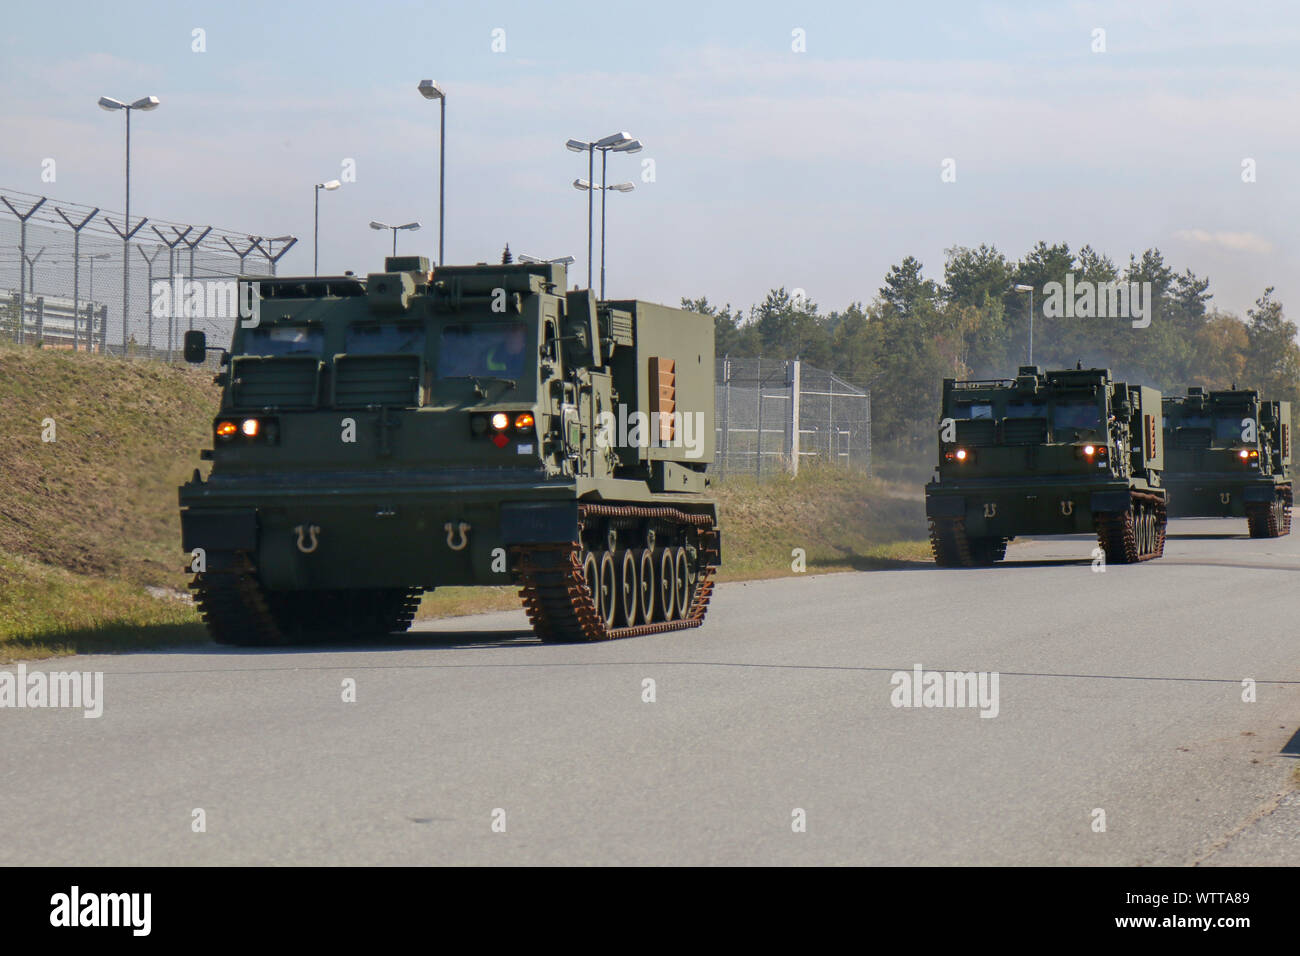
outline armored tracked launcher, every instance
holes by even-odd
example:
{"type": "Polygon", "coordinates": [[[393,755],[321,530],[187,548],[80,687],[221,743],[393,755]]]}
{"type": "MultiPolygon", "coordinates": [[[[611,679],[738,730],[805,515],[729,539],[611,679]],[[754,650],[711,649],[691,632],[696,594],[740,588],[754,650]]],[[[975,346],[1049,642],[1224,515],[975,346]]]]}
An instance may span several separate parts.
{"type": "Polygon", "coordinates": [[[1192,386],[1185,397],[1168,397],[1163,400],[1166,458],[1165,484],[1170,496],[1170,513],[1175,516],[1216,517],[1246,517],[1252,538],[1268,538],[1288,534],[1291,526],[1292,487],[1291,410],[1289,402],[1263,401],[1256,390],[1229,390],[1205,392],[1203,388],[1192,386]]]}
{"type": "MultiPolygon", "coordinates": [[[[239,324],[216,380],[223,388],[206,481],[199,472],[179,490],[184,548],[192,559],[194,597],[216,642],[251,645],[372,637],[408,628],[423,591],[446,585],[518,586],[534,630],[544,641],[594,641],[698,626],[704,618],[721,555],[708,469],[714,442],[714,347],[712,319],[641,301],[599,301],[587,290],[566,292],[566,269],[557,263],[431,267],[425,257],[389,257],[384,272],[365,276],[240,280],[241,304],[256,314],[239,324]]],[[[203,362],[207,345],[201,331],[186,335],[186,359],[203,362]]]]}
{"type": "Polygon", "coordinates": [[[1162,555],[1166,524],[1166,494],[1160,478],[1163,461],[1160,395],[1156,390],[1113,381],[1108,369],[1080,369],[1044,372],[1036,366],[1021,366],[1015,380],[944,381],[936,476],[926,487],[926,507],[935,562],[942,566],[988,565],[1004,558],[1008,541],[1021,534],[1095,534],[1109,563],[1130,563],[1162,555]]]}

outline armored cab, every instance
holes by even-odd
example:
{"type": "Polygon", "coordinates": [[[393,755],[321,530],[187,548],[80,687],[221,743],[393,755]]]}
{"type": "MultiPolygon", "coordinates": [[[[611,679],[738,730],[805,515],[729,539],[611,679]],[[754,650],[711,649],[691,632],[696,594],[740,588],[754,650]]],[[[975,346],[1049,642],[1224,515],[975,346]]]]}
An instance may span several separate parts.
{"type": "Polygon", "coordinates": [[[1114,381],[1107,369],[1081,369],[1044,372],[1037,366],[1021,366],[1015,380],[944,381],[936,475],[926,487],[926,507],[935,562],[943,566],[987,565],[1004,558],[1007,542],[1020,534],[1095,534],[1108,562],[1128,564],[1162,555],[1166,524],[1166,492],[1162,485],[1163,449],[1160,395],[1156,390],[1114,381]]]}
{"type": "Polygon", "coordinates": [[[1275,537],[1290,533],[1292,494],[1291,406],[1288,402],[1262,400],[1256,390],[1238,389],[1206,392],[1202,387],[1191,386],[1185,397],[1167,397],[1163,403],[1167,455],[1165,481],[1170,498],[1170,513],[1175,516],[1247,518],[1250,535],[1256,538],[1275,537]]]}
{"type": "MultiPolygon", "coordinates": [[[[598,302],[590,291],[566,291],[566,269],[557,263],[430,267],[425,257],[389,257],[383,272],[365,276],[240,280],[241,321],[220,361],[221,406],[213,425],[210,475],[195,474],[179,491],[184,548],[192,562],[194,596],[215,641],[251,645],[379,635],[407,628],[423,591],[446,585],[515,585],[537,634],[546,641],[591,641],[697,626],[702,624],[721,554],[708,473],[714,441],[713,322],[704,316],[635,300],[598,302]]],[[[186,358],[202,362],[206,346],[201,332],[186,335],[186,358]]]]}

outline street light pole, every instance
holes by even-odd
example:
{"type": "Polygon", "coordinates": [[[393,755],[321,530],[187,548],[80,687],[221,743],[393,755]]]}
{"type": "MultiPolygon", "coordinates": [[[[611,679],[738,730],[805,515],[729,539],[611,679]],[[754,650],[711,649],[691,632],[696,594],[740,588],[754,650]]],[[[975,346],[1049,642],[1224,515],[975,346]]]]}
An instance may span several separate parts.
{"type": "Polygon", "coordinates": [[[418,90],[426,98],[439,100],[440,112],[439,157],[439,221],[438,266],[444,265],[445,179],[445,131],[446,93],[434,80],[428,79],[419,81],[418,90]]]}
{"type": "Polygon", "coordinates": [[[1018,284],[1014,286],[1014,291],[1024,293],[1029,292],[1028,305],[1028,364],[1033,365],[1033,321],[1034,317],[1033,306],[1033,286],[1026,284],[1018,284]]]}
{"type": "Polygon", "coordinates": [[[589,159],[589,174],[586,187],[580,186],[581,180],[574,181],[577,188],[588,188],[588,289],[592,288],[594,196],[590,193],[592,189],[602,189],[602,253],[600,298],[604,299],[605,245],[605,199],[603,191],[607,188],[616,188],[620,191],[630,191],[632,184],[622,184],[616,187],[606,187],[607,155],[609,151],[636,153],[644,146],[627,132],[619,132],[592,142],[571,139],[566,142],[566,148],[575,152],[587,151],[589,159]],[[602,155],[602,183],[599,187],[594,184],[594,154],[598,149],[602,155]]]}
{"type": "Polygon", "coordinates": [[[314,197],[315,201],[314,210],[313,266],[313,276],[318,275],[319,204],[319,192],[323,189],[327,191],[337,190],[341,184],[339,180],[332,180],[314,185],[314,197]]]}
{"type": "Polygon", "coordinates": [[[144,225],[143,221],[133,230],[131,226],[130,207],[130,127],[131,111],[136,110],[151,111],[159,106],[158,97],[150,96],[141,98],[129,104],[102,95],[97,104],[106,111],[122,110],[126,114],[125,169],[125,208],[123,229],[121,233],[123,244],[122,266],[123,270],[122,335],[122,355],[126,357],[128,338],[129,281],[130,262],[129,257],[129,245],[131,237],[144,225]]]}
{"type": "Polygon", "coordinates": [[[378,221],[372,220],[369,224],[371,229],[380,230],[388,229],[392,231],[392,254],[394,258],[397,254],[397,232],[400,230],[417,230],[421,228],[421,222],[415,221],[400,225],[391,225],[378,221]]]}

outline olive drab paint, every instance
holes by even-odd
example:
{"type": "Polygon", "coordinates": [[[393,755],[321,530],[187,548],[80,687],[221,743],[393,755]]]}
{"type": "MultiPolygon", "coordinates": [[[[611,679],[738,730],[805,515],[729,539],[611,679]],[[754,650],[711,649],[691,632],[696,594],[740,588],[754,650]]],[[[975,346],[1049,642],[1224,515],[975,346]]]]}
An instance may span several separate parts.
{"type": "Polygon", "coordinates": [[[1290,402],[1265,400],[1255,389],[1206,390],[1192,385],[1185,396],[1166,397],[1163,401],[1165,440],[1167,448],[1166,486],[1170,493],[1170,514],[1182,517],[1245,517],[1252,537],[1275,537],[1289,533],[1293,500],[1292,417],[1290,402]]]}
{"type": "MultiPolygon", "coordinates": [[[[641,621],[662,630],[699,622],[704,604],[691,602],[718,559],[716,515],[708,469],[714,454],[714,327],[709,317],[636,300],[599,301],[589,290],[568,290],[564,265],[543,263],[432,267],[424,256],[395,256],[368,276],[258,278],[238,295],[249,322],[239,324],[220,362],[221,406],[213,425],[210,476],[196,476],[180,488],[183,545],[187,556],[202,548],[207,565],[195,578],[196,599],[215,638],[234,643],[280,643],[329,634],[403,630],[422,590],[454,585],[520,585],[519,553],[581,545],[573,560],[594,554],[598,613],[605,613],[609,552],[620,596],[638,572],[655,587],[625,595],[627,609],[645,604],[641,621]],[[601,425],[620,410],[668,416],[648,441],[624,442],[601,425]]],[[[207,345],[200,331],[186,348],[200,359],[207,345]]]]}
{"type": "Polygon", "coordinates": [[[984,565],[1003,559],[1008,541],[1021,534],[1096,534],[1101,557],[1094,551],[1093,569],[1158,556],[1163,552],[1166,494],[1161,477],[1165,456],[1159,391],[1115,381],[1107,369],[1075,369],[1044,372],[1036,366],[1022,366],[1014,379],[979,381],[944,380],[935,478],[926,485],[926,508],[935,560],[942,565],[984,565]]]}

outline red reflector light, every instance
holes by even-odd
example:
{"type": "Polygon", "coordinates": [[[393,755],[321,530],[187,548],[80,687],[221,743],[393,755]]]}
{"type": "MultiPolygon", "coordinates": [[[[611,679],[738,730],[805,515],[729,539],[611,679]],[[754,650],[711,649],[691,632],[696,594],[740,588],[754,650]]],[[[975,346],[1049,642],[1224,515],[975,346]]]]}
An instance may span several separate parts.
{"type": "Polygon", "coordinates": [[[498,432],[492,436],[491,440],[498,448],[502,448],[507,444],[509,440],[506,435],[500,432],[498,432]]]}

